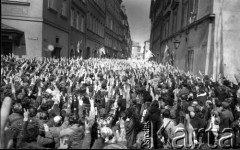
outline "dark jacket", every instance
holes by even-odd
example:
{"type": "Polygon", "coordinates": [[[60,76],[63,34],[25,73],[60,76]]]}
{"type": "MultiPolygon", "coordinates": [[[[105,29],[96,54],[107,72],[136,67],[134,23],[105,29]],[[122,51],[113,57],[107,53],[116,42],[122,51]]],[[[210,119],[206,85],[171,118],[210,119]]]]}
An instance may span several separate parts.
{"type": "Polygon", "coordinates": [[[103,149],[105,145],[106,147],[106,144],[104,144],[104,139],[100,137],[101,138],[96,139],[92,147],[92,149],[103,149]]]}
{"type": "Polygon", "coordinates": [[[91,133],[87,133],[86,135],[85,133],[85,136],[83,140],[82,147],[81,145],[81,149],[90,149],[91,147],[91,133]]]}
{"type": "Polygon", "coordinates": [[[231,125],[234,120],[234,119],[233,115],[231,111],[227,109],[224,109],[220,114],[220,126],[219,124],[220,128],[220,132],[223,131],[224,128],[231,128],[231,125]]]}
{"type": "Polygon", "coordinates": [[[136,129],[135,125],[136,125],[134,120],[133,119],[132,117],[130,120],[131,121],[126,121],[125,124],[126,133],[127,147],[129,147],[136,143],[136,138],[137,132],[136,134],[136,129]]]}
{"type": "Polygon", "coordinates": [[[145,119],[147,121],[160,121],[161,119],[160,120],[161,112],[159,108],[159,104],[158,101],[154,100],[156,101],[153,101],[149,109],[148,108],[148,113],[146,114],[145,119]]]}
{"type": "Polygon", "coordinates": [[[19,120],[23,120],[23,116],[21,114],[17,113],[13,113],[9,116],[9,120],[11,125],[14,124],[19,120]]]}
{"type": "Polygon", "coordinates": [[[46,132],[45,137],[39,135],[37,138],[37,144],[38,144],[47,148],[54,148],[55,144],[54,138],[53,138],[52,134],[51,134],[48,132],[46,132]]]}

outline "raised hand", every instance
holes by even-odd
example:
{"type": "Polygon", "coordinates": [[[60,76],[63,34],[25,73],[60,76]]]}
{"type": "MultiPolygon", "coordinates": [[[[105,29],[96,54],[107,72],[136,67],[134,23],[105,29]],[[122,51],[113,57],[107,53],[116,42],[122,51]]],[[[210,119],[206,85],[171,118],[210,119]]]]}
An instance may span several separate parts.
{"type": "Polygon", "coordinates": [[[153,87],[150,87],[150,94],[152,97],[154,101],[155,97],[155,96],[153,92],[153,87]]]}
{"type": "Polygon", "coordinates": [[[89,87],[86,87],[86,94],[90,95],[88,94],[90,94],[89,89],[89,87]]]}
{"type": "Polygon", "coordinates": [[[27,109],[28,110],[24,109],[24,121],[27,121],[29,117],[29,110],[27,109]]]}
{"type": "Polygon", "coordinates": [[[105,95],[104,97],[106,104],[109,100],[108,95],[105,95]]]}
{"type": "Polygon", "coordinates": [[[64,140],[63,138],[60,138],[60,145],[58,149],[68,149],[68,145],[64,140]]]}

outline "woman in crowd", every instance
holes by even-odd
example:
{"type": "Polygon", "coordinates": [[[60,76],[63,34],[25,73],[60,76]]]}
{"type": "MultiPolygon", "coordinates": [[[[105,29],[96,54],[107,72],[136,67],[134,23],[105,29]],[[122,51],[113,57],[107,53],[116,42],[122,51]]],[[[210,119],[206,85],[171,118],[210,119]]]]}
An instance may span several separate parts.
{"type": "Polygon", "coordinates": [[[12,56],[1,56],[1,148],[46,148],[73,149],[119,149],[140,148],[145,149],[156,148],[177,148],[182,145],[186,148],[204,148],[230,146],[234,148],[239,148],[240,108],[240,83],[236,85],[224,78],[220,78],[215,82],[207,76],[197,77],[168,65],[163,65],[152,62],[131,61],[112,59],[90,59],[86,60],[61,58],[60,60],[44,58],[19,58],[12,56]],[[227,134],[222,132],[227,128],[232,128],[233,136],[233,142],[221,143],[221,138],[227,134]],[[144,126],[147,121],[151,122],[150,126],[144,126]],[[179,136],[183,138],[176,141],[179,136]],[[145,131],[150,131],[148,135],[145,131]]]}

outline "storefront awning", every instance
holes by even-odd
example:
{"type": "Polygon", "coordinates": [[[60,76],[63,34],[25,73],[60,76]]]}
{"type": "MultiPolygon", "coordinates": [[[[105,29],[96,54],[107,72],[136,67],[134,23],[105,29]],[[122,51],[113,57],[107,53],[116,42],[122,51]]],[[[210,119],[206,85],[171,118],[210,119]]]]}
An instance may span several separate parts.
{"type": "Polygon", "coordinates": [[[9,26],[2,23],[1,24],[1,32],[12,33],[13,33],[22,34],[20,35],[24,34],[24,32],[17,29],[9,26]]]}

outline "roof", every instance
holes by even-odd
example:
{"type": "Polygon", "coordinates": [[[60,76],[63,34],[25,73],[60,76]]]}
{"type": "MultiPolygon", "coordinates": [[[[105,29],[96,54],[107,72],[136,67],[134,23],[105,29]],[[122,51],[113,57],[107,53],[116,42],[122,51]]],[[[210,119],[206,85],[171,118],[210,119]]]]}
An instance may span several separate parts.
{"type": "Polygon", "coordinates": [[[1,24],[1,31],[10,32],[14,32],[18,33],[23,34],[24,32],[15,28],[9,26],[2,23],[1,24]]]}

